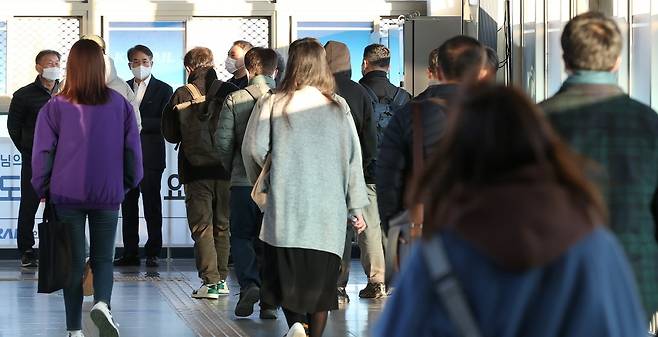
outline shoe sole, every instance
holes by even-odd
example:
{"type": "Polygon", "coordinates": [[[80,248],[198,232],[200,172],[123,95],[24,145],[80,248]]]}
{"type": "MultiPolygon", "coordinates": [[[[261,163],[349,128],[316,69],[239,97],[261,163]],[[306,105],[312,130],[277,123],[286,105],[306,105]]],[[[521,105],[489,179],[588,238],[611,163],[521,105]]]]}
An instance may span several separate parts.
{"type": "Polygon", "coordinates": [[[92,320],[98,329],[99,331],[99,337],[119,337],[119,332],[117,328],[108,318],[102,311],[98,310],[92,310],[90,314],[92,320]]]}
{"type": "Polygon", "coordinates": [[[258,288],[251,287],[247,291],[243,296],[238,302],[235,309],[235,315],[239,317],[247,317],[253,314],[253,306],[259,301],[260,297],[260,292],[258,288]]]}
{"type": "Polygon", "coordinates": [[[260,319],[269,320],[276,320],[278,318],[276,314],[263,314],[262,310],[260,314],[259,313],[259,317],[260,319]]]}
{"type": "Polygon", "coordinates": [[[195,299],[215,299],[215,300],[219,298],[219,295],[211,294],[202,295],[192,294],[192,296],[191,297],[195,299]]]}

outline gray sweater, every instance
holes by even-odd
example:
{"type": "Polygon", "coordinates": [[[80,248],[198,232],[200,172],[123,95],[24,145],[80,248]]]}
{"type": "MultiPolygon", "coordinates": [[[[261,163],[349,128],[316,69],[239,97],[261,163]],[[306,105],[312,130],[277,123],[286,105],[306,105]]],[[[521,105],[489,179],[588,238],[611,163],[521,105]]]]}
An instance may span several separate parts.
{"type": "Polygon", "coordinates": [[[343,98],[335,95],[340,107],[333,106],[315,87],[305,87],[295,93],[286,110],[285,117],[282,109],[284,104],[276,94],[266,94],[257,102],[247,126],[242,147],[243,157],[247,175],[252,183],[256,180],[270,148],[270,125],[272,129],[270,185],[260,239],[274,247],[315,249],[342,256],[345,240],[346,222],[349,215],[361,214],[361,209],[369,204],[363,173],[361,151],[355,126],[347,104],[343,98]]]}

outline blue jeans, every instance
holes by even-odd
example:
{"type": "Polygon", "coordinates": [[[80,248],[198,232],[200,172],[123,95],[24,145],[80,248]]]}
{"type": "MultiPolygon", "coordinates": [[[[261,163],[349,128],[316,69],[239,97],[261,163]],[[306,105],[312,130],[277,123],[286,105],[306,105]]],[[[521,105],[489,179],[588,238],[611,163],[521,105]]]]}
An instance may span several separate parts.
{"type": "Polygon", "coordinates": [[[262,222],[263,215],[257,205],[252,200],[251,195],[252,187],[233,186],[230,190],[230,248],[234,263],[235,272],[242,292],[252,285],[260,287],[261,283],[260,272],[260,257],[257,253],[259,242],[259,234],[262,222]]]}
{"type": "Polygon", "coordinates": [[[85,247],[86,243],[85,232],[86,220],[89,219],[90,237],[90,263],[94,276],[93,282],[94,292],[94,302],[102,301],[110,305],[113,282],[113,263],[116,233],[118,218],[118,210],[81,210],[56,207],[57,215],[61,221],[70,224],[72,248],[71,284],[63,290],[66,313],[66,320],[67,330],[81,330],[82,322],[82,304],[83,300],[82,281],[85,262],[85,247]]]}

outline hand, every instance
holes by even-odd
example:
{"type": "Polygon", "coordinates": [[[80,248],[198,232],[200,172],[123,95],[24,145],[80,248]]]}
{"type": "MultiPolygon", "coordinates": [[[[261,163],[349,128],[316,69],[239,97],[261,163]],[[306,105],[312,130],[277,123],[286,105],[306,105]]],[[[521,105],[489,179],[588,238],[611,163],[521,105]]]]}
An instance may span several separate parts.
{"type": "Polygon", "coordinates": [[[361,214],[357,216],[353,216],[351,221],[353,227],[357,234],[361,234],[365,230],[367,225],[366,224],[361,214]]]}

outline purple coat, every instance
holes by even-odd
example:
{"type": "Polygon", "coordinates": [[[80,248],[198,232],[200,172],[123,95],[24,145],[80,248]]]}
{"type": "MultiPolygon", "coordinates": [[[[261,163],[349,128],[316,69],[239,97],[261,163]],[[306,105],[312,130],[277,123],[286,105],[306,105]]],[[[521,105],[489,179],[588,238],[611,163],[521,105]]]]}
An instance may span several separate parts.
{"type": "Polygon", "coordinates": [[[110,89],[108,102],[101,105],[91,105],[73,104],[61,96],[55,96],[40,110],[36,125],[32,159],[32,184],[39,196],[43,197],[49,192],[52,203],[60,207],[80,209],[118,209],[127,191],[137,186],[143,176],[142,155],[138,128],[132,105],[115,91],[110,89]]]}

